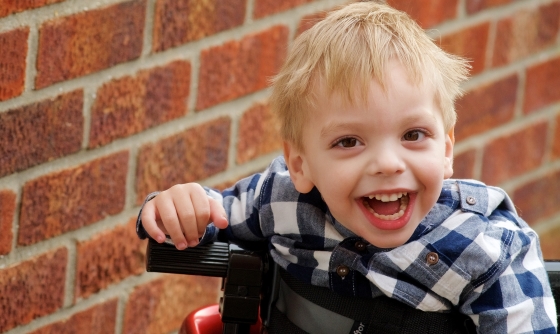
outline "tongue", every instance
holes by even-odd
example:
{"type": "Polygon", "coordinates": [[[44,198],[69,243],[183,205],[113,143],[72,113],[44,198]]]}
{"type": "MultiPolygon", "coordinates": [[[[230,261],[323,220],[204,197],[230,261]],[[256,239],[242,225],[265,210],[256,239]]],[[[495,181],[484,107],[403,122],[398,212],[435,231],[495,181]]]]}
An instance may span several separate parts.
{"type": "Polygon", "coordinates": [[[374,198],[375,199],[367,199],[369,206],[377,213],[383,215],[391,215],[397,213],[400,209],[400,200],[393,201],[387,202],[383,202],[374,198]]]}

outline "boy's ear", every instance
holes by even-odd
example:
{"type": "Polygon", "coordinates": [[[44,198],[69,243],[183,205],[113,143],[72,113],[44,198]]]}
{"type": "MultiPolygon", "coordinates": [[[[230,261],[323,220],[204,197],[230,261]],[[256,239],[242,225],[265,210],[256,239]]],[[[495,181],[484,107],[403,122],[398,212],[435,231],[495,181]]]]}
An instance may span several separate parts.
{"type": "Polygon", "coordinates": [[[309,179],[309,175],[305,170],[305,158],[300,150],[296,148],[290,143],[285,141],[283,144],[283,148],[285,160],[288,168],[291,179],[297,191],[301,193],[307,193],[311,191],[314,186],[313,182],[309,179]]]}
{"type": "Polygon", "coordinates": [[[454,127],[452,127],[446,135],[445,138],[445,146],[444,169],[444,178],[446,179],[450,178],[453,174],[453,149],[455,141],[454,132],[454,127]]]}

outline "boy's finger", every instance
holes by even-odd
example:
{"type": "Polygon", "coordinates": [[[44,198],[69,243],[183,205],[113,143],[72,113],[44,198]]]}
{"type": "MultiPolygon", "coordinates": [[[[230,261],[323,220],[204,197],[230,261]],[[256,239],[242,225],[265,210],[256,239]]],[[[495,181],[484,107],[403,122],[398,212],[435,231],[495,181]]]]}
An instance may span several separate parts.
{"type": "Polygon", "coordinates": [[[187,248],[187,243],[182,231],[178,216],[173,201],[169,198],[164,198],[161,193],[159,196],[154,199],[156,201],[156,209],[158,212],[162,222],[176,247],[176,248],[181,250],[187,248]]]}
{"type": "Polygon", "coordinates": [[[198,235],[195,212],[195,208],[190,200],[189,196],[183,196],[174,198],[174,203],[177,214],[179,218],[180,226],[181,226],[188,245],[188,246],[193,247],[198,244],[198,235]]]}
{"type": "Polygon", "coordinates": [[[201,187],[199,191],[191,193],[191,198],[193,205],[195,208],[196,221],[197,231],[198,237],[201,237],[206,229],[206,227],[209,223],[210,219],[210,206],[209,199],[205,191],[201,187]]]}
{"type": "Polygon", "coordinates": [[[158,227],[156,219],[156,212],[154,203],[150,201],[145,204],[142,210],[141,219],[142,225],[150,237],[151,237],[159,243],[162,243],[165,239],[165,235],[163,231],[158,227]]]}
{"type": "Polygon", "coordinates": [[[214,224],[214,225],[220,229],[225,229],[228,225],[228,221],[226,217],[226,213],[225,210],[221,204],[217,201],[211,198],[209,198],[210,210],[210,219],[214,224]]]}

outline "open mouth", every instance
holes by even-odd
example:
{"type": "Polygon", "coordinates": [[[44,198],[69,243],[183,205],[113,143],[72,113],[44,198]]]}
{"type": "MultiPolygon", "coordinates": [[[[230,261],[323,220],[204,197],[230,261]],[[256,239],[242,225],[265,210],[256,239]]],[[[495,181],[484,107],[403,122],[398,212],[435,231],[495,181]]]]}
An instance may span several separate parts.
{"type": "Polygon", "coordinates": [[[380,194],[363,197],[362,202],[365,208],[377,218],[383,220],[391,221],[392,220],[396,220],[402,217],[405,213],[409,203],[409,197],[407,192],[399,192],[398,193],[388,194],[380,194]]]}

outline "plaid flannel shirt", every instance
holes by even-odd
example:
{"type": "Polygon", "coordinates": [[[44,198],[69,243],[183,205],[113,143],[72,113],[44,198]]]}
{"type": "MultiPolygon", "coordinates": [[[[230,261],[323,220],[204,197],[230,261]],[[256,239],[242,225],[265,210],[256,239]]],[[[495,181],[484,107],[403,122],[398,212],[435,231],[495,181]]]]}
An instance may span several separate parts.
{"type": "MultiPolygon", "coordinates": [[[[301,194],[293,187],[283,157],[276,158],[265,172],[244,179],[222,193],[207,188],[208,195],[221,202],[226,210],[229,227],[221,232],[210,223],[200,243],[209,242],[224,234],[232,242],[266,241],[274,261],[298,279],[314,285],[327,287],[341,294],[370,298],[386,295],[418,309],[433,312],[445,312],[454,309],[471,317],[480,333],[556,333],[556,310],[541,253],[537,234],[518,216],[510,199],[503,190],[471,180],[446,180],[437,202],[406,244],[392,249],[380,249],[370,244],[341,225],[331,214],[316,188],[307,194],[301,194]]],[[[141,238],[147,237],[139,219],[137,231],[141,238]]]]}

